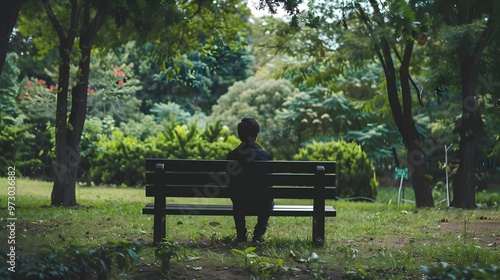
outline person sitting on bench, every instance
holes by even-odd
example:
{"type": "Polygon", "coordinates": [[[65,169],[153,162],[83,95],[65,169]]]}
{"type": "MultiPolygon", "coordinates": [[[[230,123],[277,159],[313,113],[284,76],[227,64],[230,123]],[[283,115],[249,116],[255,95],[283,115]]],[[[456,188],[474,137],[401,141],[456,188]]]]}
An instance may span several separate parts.
{"type": "MultiPolygon", "coordinates": [[[[251,178],[259,179],[258,170],[241,170],[240,174],[236,174],[230,180],[229,185],[231,192],[231,198],[233,205],[233,215],[237,236],[235,241],[239,243],[246,242],[247,238],[247,233],[245,216],[251,213],[259,215],[254,229],[252,243],[259,243],[263,241],[262,237],[266,231],[270,214],[274,206],[274,202],[272,196],[266,193],[267,187],[265,183],[252,182],[251,178]]],[[[227,160],[252,161],[269,161],[273,160],[272,154],[264,150],[256,143],[260,130],[259,122],[252,118],[243,118],[238,125],[238,136],[242,142],[238,147],[227,154],[227,160]]]]}

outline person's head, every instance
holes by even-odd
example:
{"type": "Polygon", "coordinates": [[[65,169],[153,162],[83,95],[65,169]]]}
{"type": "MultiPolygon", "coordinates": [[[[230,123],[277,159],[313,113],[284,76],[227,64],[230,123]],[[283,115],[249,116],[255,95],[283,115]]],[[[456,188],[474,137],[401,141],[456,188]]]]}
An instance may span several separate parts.
{"type": "Polygon", "coordinates": [[[238,125],[238,135],[241,141],[249,143],[251,143],[255,142],[258,136],[260,129],[259,123],[254,119],[252,118],[243,118],[238,125]]]}

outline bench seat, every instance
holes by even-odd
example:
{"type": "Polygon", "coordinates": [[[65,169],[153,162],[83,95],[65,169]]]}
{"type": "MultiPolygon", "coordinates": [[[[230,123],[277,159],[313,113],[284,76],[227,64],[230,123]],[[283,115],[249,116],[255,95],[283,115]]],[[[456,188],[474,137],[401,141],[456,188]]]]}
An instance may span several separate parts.
{"type": "MultiPolygon", "coordinates": [[[[165,215],[195,215],[218,216],[232,216],[232,205],[199,204],[167,204],[165,208],[165,215]]],[[[271,216],[312,216],[314,207],[311,205],[275,205],[271,214],[271,216]]],[[[142,209],[142,214],[155,215],[155,210],[154,203],[149,203],[142,209]]],[[[336,217],[336,210],[331,206],[325,206],[325,216],[332,217],[336,217]]]]}

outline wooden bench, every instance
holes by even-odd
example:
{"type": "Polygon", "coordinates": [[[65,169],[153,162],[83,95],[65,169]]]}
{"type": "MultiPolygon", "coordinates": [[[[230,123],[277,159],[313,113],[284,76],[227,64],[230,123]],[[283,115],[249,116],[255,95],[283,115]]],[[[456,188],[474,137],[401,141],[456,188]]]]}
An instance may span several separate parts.
{"type": "Polygon", "coordinates": [[[331,206],[325,206],[325,199],[335,199],[335,176],[336,166],[335,162],[289,161],[266,161],[252,162],[221,160],[179,160],[152,158],[146,160],[146,197],[154,197],[154,203],[148,203],[142,210],[143,214],[154,215],[154,243],[160,242],[166,235],[165,215],[201,215],[232,216],[232,202],[228,199],[228,204],[221,205],[209,204],[176,204],[166,203],[166,197],[202,198],[230,198],[228,185],[232,178],[236,178],[244,170],[252,170],[252,174],[259,174],[259,176],[253,176],[247,180],[257,180],[259,184],[270,185],[267,189],[275,199],[313,199],[312,205],[280,205],[276,203],[270,216],[312,216],[312,239],[314,243],[321,246],[325,240],[325,217],[336,217],[336,210],[331,206]]]}

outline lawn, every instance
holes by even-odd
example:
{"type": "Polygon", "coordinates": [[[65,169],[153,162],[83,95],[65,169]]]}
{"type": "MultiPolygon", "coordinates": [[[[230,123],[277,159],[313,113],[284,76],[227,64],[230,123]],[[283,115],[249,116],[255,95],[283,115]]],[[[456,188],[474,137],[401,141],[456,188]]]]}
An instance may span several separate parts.
{"type": "MultiPolygon", "coordinates": [[[[397,188],[381,188],[379,196],[384,203],[341,201],[327,201],[337,209],[337,218],[326,218],[326,245],[320,249],[311,245],[311,218],[271,217],[265,244],[257,246],[250,260],[242,253],[252,245],[235,245],[231,241],[234,236],[232,217],[176,216],[167,218],[167,238],[177,244],[178,256],[173,258],[169,272],[160,272],[160,262],[155,257],[155,249],[152,245],[152,216],[141,215],[142,206],[153,200],[145,197],[143,189],[99,187],[78,187],[76,195],[79,206],[70,208],[50,207],[51,183],[19,179],[16,182],[15,207],[16,224],[15,235],[16,255],[44,255],[75,245],[87,248],[98,248],[108,241],[136,240],[143,246],[139,254],[142,263],[122,273],[121,278],[149,279],[169,277],[183,279],[244,279],[273,277],[277,279],[401,279],[422,279],[424,275],[423,266],[447,263],[455,267],[465,267],[500,263],[500,212],[497,206],[474,211],[448,208],[416,209],[412,203],[406,203],[397,208],[397,188]]],[[[10,231],[5,221],[7,217],[7,190],[0,193],[0,218],[4,218],[0,231],[0,252],[8,251],[7,237],[10,231]]],[[[252,228],[256,219],[250,216],[247,227],[252,228]]],[[[0,178],[0,182],[7,182],[6,178],[0,178]]],[[[409,197],[412,190],[405,190],[409,197]]],[[[290,203],[283,200],[276,203],[290,203]]]]}

